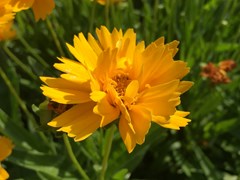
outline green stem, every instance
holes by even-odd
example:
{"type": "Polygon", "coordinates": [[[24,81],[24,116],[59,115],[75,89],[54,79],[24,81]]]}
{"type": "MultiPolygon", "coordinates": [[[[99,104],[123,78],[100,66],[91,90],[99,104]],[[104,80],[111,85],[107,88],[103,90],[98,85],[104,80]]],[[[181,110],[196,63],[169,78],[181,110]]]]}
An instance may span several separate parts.
{"type": "Polygon", "coordinates": [[[106,144],[104,150],[105,150],[103,159],[101,172],[100,174],[100,178],[98,179],[103,180],[105,179],[105,174],[107,169],[109,156],[111,150],[112,144],[115,128],[116,128],[115,125],[113,125],[109,128],[111,129],[108,129],[106,137],[106,144]]]}
{"type": "MultiPolygon", "coordinates": [[[[0,75],[8,87],[13,96],[14,96],[20,107],[25,114],[28,119],[32,124],[34,128],[38,128],[36,127],[38,126],[33,116],[28,110],[26,105],[19,96],[15,89],[12,85],[10,80],[9,80],[7,76],[4,72],[0,66],[0,75]]],[[[47,138],[42,132],[38,132],[40,137],[41,137],[44,142],[51,148],[53,152],[55,152],[53,148],[49,144],[49,142],[47,138]]]]}
{"type": "Polygon", "coordinates": [[[110,0],[106,0],[105,9],[105,15],[106,27],[109,28],[110,28],[110,25],[109,14],[110,0]]]}
{"type": "Polygon", "coordinates": [[[20,33],[18,34],[18,38],[22,44],[23,44],[27,51],[31,53],[36,59],[40,64],[44,66],[44,68],[48,68],[47,69],[50,67],[45,61],[42,57],[37,54],[36,50],[31,47],[26,40],[22,37],[20,33]]]}
{"type": "Polygon", "coordinates": [[[61,56],[65,56],[65,55],[61,46],[60,42],[56,33],[54,30],[53,26],[50,20],[47,18],[46,21],[48,28],[52,36],[56,46],[61,56]]]}
{"type": "Polygon", "coordinates": [[[70,143],[68,138],[66,134],[63,134],[63,138],[64,142],[65,145],[69,156],[71,160],[81,176],[86,180],[90,180],[90,179],[85,172],[77,160],[74,154],[70,143]]]}
{"type": "Polygon", "coordinates": [[[135,19],[133,18],[137,18],[136,17],[134,13],[134,8],[132,0],[128,0],[128,20],[130,25],[131,23],[132,27],[135,23],[135,19]]]}
{"type": "Polygon", "coordinates": [[[159,0],[155,0],[154,4],[153,15],[153,29],[152,33],[151,42],[154,38],[155,40],[155,35],[157,34],[158,28],[158,23],[157,25],[158,21],[158,8],[159,0]]]}
{"type": "Polygon", "coordinates": [[[36,122],[32,120],[34,119],[30,112],[28,110],[25,104],[21,99],[15,89],[12,85],[10,80],[9,80],[7,76],[4,72],[0,66],[0,74],[2,78],[8,87],[10,91],[13,95],[17,101],[19,105],[29,120],[33,121],[33,124],[36,124],[36,122]]]}
{"type": "Polygon", "coordinates": [[[94,21],[96,10],[96,4],[97,4],[96,0],[93,1],[92,13],[91,11],[90,22],[90,26],[89,27],[90,33],[93,33],[93,29],[94,21]]]}
{"type": "Polygon", "coordinates": [[[25,64],[21,62],[21,60],[16,57],[10,50],[6,45],[4,46],[3,47],[3,48],[7,55],[21,68],[22,68],[22,70],[28,74],[33,80],[37,80],[39,78],[34,74],[33,73],[29,68],[29,67],[25,65],[25,64]]]}

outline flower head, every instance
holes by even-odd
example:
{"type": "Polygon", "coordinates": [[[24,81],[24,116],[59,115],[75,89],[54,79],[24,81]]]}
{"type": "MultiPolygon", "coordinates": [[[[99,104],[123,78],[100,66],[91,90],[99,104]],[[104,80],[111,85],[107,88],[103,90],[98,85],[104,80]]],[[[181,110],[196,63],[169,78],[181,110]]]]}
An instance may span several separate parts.
{"type": "Polygon", "coordinates": [[[152,121],[166,128],[178,129],[187,125],[190,120],[185,118],[189,112],[177,111],[176,106],[180,104],[180,95],[186,91],[192,86],[192,82],[180,80],[189,72],[189,69],[184,61],[174,61],[173,58],[177,51],[178,41],[174,41],[168,44],[164,44],[164,38],[160,38],[145,48],[144,42],[136,43],[136,35],[132,29],[128,29],[124,34],[121,30],[114,29],[111,34],[106,27],[102,26],[101,28],[96,30],[98,41],[89,32],[87,40],[82,33],[74,37],[74,46],[67,44],[70,51],[78,61],[71,60],[66,58],[58,58],[61,62],[54,65],[55,68],[63,72],[59,78],[47,77],[41,77],[41,80],[46,84],[41,87],[45,96],[49,97],[53,101],[62,104],[72,104],[71,108],[58,116],[48,123],[51,126],[59,128],[58,131],[67,132],[69,137],[74,137],[75,141],[80,141],[86,138],[99,128],[114,122],[118,122],[119,131],[128,151],[131,152],[137,144],[142,144],[149,129],[152,121]]]}
{"type": "Polygon", "coordinates": [[[11,154],[13,146],[12,142],[8,138],[1,136],[0,137],[0,147],[1,145],[0,154],[0,179],[3,180],[7,179],[9,176],[9,175],[5,169],[1,166],[1,161],[3,161],[5,159],[11,154]]]}
{"type": "Polygon", "coordinates": [[[227,72],[228,72],[235,68],[237,64],[236,63],[234,60],[223,60],[225,61],[221,61],[218,65],[216,65],[210,62],[202,68],[201,75],[203,77],[209,78],[213,84],[225,84],[230,82],[231,81],[227,74],[227,72]]]}
{"type": "Polygon", "coordinates": [[[10,0],[1,0],[0,5],[0,26],[1,26],[10,22],[14,19],[15,14],[12,10],[11,6],[8,5],[10,4],[8,4],[10,0]]]}

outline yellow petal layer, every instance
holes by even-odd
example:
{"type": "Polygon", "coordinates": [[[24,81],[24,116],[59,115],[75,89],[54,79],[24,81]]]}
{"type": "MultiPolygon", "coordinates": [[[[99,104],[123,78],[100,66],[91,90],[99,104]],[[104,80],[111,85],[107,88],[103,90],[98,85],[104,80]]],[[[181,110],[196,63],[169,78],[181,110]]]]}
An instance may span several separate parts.
{"type": "Polygon", "coordinates": [[[75,137],[75,141],[79,141],[83,140],[92,134],[96,129],[100,127],[101,117],[93,113],[92,110],[95,104],[96,103],[89,102],[91,103],[85,103],[73,106],[72,108],[62,114],[58,116],[50,122],[47,124],[54,127],[62,127],[57,131],[62,131],[67,133],[71,137],[75,137]]]}
{"type": "Polygon", "coordinates": [[[87,91],[80,91],[69,89],[53,88],[46,86],[42,86],[41,89],[43,90],[43,94],[48,97],[52,99],[52,101],[53,101],[64,104],[75,104],[82,103],[86,102],[91,101],[89,96],[89,92],[87,91]]]}
{"type": "Polygon", "coordinates": [[[0,180],[7,180],[9,177],[9,175],[7,171],[2,167],[1,168],[1,163],[0,166],[0,180]]]}
{"type": "Polygon", "coordinates": [[[173,80],[173,81],[163,84],[152,87],[147,88],[149,89],[144,90],[140,96],[137,101],[137,104],[142,106],[148,109],[152,112],[153,115],[167,116],[172,115],[175,111],[175,103],[170,101],[169,101],[173,94],[176,90],[179,84],[179,80],[173,80]]]}
{"type": "Polygon", "coordinates": [[[13,12],[18,12],[22,10],[25,10],[29,8],[33,5],[34,1],[35,0],[10,0],[9,4],[13,7],[12,8],[13,12]]]}
{"type": "Polygon", "coordinates": [[[35,20],[38,21],[40,19],[44,20],[48,14],[49,15],[51,13],[55,6],[54,0],[34,0],[34,2],[32,6],[32,8],[34,12],[35,20]]]}
{"type": "Polygon", "coordinates": [[[191,120],[184,117],[186,116],[190,113],[189,112],[177,111],[176,112],[174,115],[170,116],[169,123],[165,124],[158,124],[161,125],[163,127],[172,129],[179,130],[181,126],[182,127],[185,127],[191,120]]]}
{"type": "Polygon", "coordinates": [[[135,136],[137,144],[141,144],[144,143],[145,139],[145,135],[147,134],[151,124],[151,115],[150,111],[145,108],[144,108],[140,106],[135,105],[131,106],[131,111],[130,109],[129,113],[131,117],[131,122],[133,127],[135,131],[135,136]]]}
{"type": "Polygon", "coordinates": [[[121,116],[119,123],[119,131],[125,145],[129,153],[131,153],[135,147],[136,145],[136,139],[134,134],[128,123],[128,121],[123,117],[125,116],[121,116]]]}
{"type": "Polygon", "coordinates": [[[0,136],[0,148],[1,146],[0,151],[0,161],[2,161],[10,155],[12,151],[13,145],[10,139],[6,138],[7,137],[0,136]]]}

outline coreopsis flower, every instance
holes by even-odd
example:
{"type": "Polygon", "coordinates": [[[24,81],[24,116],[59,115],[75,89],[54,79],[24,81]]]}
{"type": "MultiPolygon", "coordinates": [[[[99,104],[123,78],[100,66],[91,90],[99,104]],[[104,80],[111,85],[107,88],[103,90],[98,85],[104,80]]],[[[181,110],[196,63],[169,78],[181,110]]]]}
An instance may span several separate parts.
{"type": "Polygon", "coordinates": [[[6,24],[10,22],[14,19],[15,13],[13,12],[11,7],[9,6],[8,5],[8,4],[10,0],[1,0],[0,3],[0,26],[6,24]]]}
{"type": "Polygon", "coordinates": [[[106,27],[102,26],[101,28],[96,30],[98,41],[89,32],[87,40],[82,33],[74,37],[74,46],[67,44],[70,51],[75,57],[77,61],[63,57],[59,59],[62,63],[56,63],[54,67],[63,72],[59,78],[49,77],[41,77],[41,80],[46,84],[41,87],[45,96],[49,97],[53,101],[62,104],[68,104],[72,107],[61,114],[47,124],[53,127],[57,127],[59,131],[65,132],[76,141],[80,141],[85,139],[91,135],[94,131],[111,123],[118,123],[118,129],[129,153],[132,152],[136,144],[142,144],[149,129],[152,121],[165,128],[178,129],[187,125],[190,120],[185,118],[189,112],[180,111],[176,110],[176,106],[180,104],[180,95],[189,89],[193,83],[188,81],[181,81],[181,79],[190,71],[185,62],[172,60],[177,51],[178,41],[174,41],[168,44],[164,44],[164,38],[160,38],[155,41],[145,48],[144,42],[136,43],[136,35],[132,29],[129,29],[123,34],[122,30],[114,29],[111,34],[106,27]]]}
{"type": "Polygon", "coordinates": [[[13,145],[10,139],[6,138],[7,137],[0,136],[0,148],[1,146],[0,151],[0,179],[3,180],[4,180],[9,178],[9,174],[7,172],[1,165],[1,161],[2,161],[8,157],[11,153],[13,148],[13,145]]]}
{"type": "Polygon", "coordinates": [[[231,71],[233,69],[237,66],[237,64],[234,60],[230,59],[228,60],[224,60],[219,62],[219,68],[227,72],[231,71]]]}
{"type": "Polygon", "coordinates": [[[231,82],[230,78],[228,77],[227,73],[236,67],[236,62],[233,60],[223,60],[225,61],[221,61],[218,65],[216,65],[210,62],[206,65],[202,67],[201,76],[210,79],[212,83],[216,85],[217,84],[225,84],[231,82]]]}
{"type": "Polygon", "coordinates": [[[54,0],[10,0],[9,4],[12,6],[14,12],[17,12],[31,8],[32,8],[34,13],[35,19],[37,22],[40,19],[44,20],[48,14],[49,15],[51,13],[55,6],[54,0]]]}
{"type": "Polygon", "coordinates": [[[96,0],[99,4],[104,5],[108,2],[106,1],[109,1],[109,3],[116,3],[121,1],[123,0],[96,0]]]}

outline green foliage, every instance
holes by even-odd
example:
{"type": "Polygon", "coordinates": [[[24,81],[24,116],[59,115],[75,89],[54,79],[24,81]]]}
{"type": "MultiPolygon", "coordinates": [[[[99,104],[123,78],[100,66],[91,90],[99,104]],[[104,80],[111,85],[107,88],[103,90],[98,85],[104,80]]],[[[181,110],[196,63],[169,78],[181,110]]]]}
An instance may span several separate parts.
{"type": "MultiPolygon", "coordinates": [[[[185,78],[195,83],[191,90],[182,97],[181,108],[191,112],[189,117],[192,121],[187,127],[178,131],[166,130],[153,124],[144,144],[136,148],[133,153],[128,154],[119,134],[115,133],[113,139],[113,144],[108,163],[106,178],[115,180],[130,179],[187,179],[199,180],[204,179],[240,179],[240,123],[239,119],[240,115],[240,77],[239,73],[240,55],[240,22],[239,18],[240,4],[235,0],[147,0],[127,0],[119,4],[110,6],[109,17],[109,26],[123,29],[134,28],[138,40],[144,40],[148,44],[163,35],[167,42],[177,39],[181,42],[176,59],[186,60],[191,68],[190,74],[185,78]],[[234,59],[238,66],[229,73],[231,80],[230,84],[212,85],[208,79],[203,79],[200,75],[202,64],[211,62],[216,64],[225,59],[234,59]]],[[[0,84],[0,133],[10,138],[15,144],[13,152],[3,164],[9,172],[11,179],[70,180],[81,178],[69,157],[63,142],[61,133],[54,131],[46,125],[53,115],[46,108],[46,104],[40,104],[45,100],[39,88],[41,83],[37,76],[46,75],[56,76],[58,72],[51,67],[57,61],[57,57],[63,56],[73,58],[65,46],[66,42],[72,44],[73,36],[82,31],[86,36],[88,32],[95,33],[95,28],[106,24],[105,7],[88,0],[55,0],[56,8],[46,21],[35,22],[31,10],[23,11],[17,14],[15,26],[17,33],[17,39],[0,43],[0,65],[1,69],[0,84]]],[[[77,143],[70,140],[75,156],[91,179],[97,179],[102,168],[102,161],[105,150],[105,139],[107,135],[104,128],[96,132],[85,141],[77,143]]]]}

